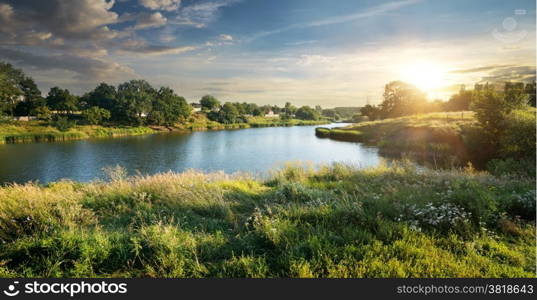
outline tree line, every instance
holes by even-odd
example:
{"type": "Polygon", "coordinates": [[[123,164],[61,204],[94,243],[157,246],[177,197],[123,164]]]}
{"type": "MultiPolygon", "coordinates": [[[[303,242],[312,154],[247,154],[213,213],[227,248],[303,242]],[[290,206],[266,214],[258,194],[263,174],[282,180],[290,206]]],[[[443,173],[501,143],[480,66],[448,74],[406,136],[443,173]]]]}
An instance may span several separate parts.
{"type": "Polygon", "coordinates": [[[482,99],[484,94],[488,95],[493,91],[496,96],[500,96],[505,99],[505,103],[497,103],[493,105],[503,105],[514,107],[523,105],[536,106],[536,83],[509,82],[505,82],[502,91],[497,91],[497,86],[489,83],[475,85],[473,90],[467,90],[463,84],[458,93],[452,95],[448,101],[436,100],[432,101],[428,101],[425,93],[412,85],[401,81],[394,81],[385,85],[385,89],[383,95],[383,101],[377,106],[371,105],[367,105],[361,108],[360,112],[362,116],[367,116],[369,120],[373,120],[405,116],[421,113],[449,111],[459,111],[479,109],[479,105],[483,103],[482,99]]]}
{"type": "MultiPolygon", "coordinates": [[[[150,125],[173,126],[174,124],[186,121],[193,111],[192,105],[187,102],[185,98],[177,95],[174,90],[168,87],[154,88],[146,80],[131,80],[115,86],[105,83],[101,83],[91,91],[81,96],[74,95],[69,90],[53,86],[44,98],[32,78],[25,75],[22,70],[14,68],[11,64],[0,62],[0,114],[12,116],[33,116],[42,120],[52,121],[61,129],[67,129],[80,119],[90,124],[99,124],[150,125]]],[[[207,95],[201,98],[199,102],[202,111],[211,120],[226,124],[246,122],[248,116],[263,116],[270,113],[285,121],[294,118],[305,120],[321,120],[321,112],[306,105],[298,108],[287,102],[283,108],[273,105],[259,106],[255,103],[221,102],[213,96],[207,95]]]]}

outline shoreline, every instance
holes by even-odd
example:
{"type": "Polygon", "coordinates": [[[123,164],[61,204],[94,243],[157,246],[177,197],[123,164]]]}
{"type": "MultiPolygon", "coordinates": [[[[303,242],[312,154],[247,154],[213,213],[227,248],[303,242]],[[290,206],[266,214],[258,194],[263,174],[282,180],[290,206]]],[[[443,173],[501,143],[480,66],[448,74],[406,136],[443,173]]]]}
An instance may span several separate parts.
{"type": "Polygon", "coordinates": [[[203,125],[189,123],[178,126],[140,126],[136,127],[128,126],[120,127],[96,125],[78,125],[66,132],[62,132],[53,127],[37,122],[23,122],[19,121],[11,124],[4,124],[0,125],[0,145],[7,144],[33,143],[52,142],[58,142],[74,140],[82,140],[94,138],[111,138],[152,134],[167,132],[176,132],[187,133],[199,131],[225,130],[255,128],[272,127],[308,126],[329,124],[329,121],[309,121],[293,119],[288,122],[283,123],[269,122],[264,123],[258,122],[246,123],[224,124],[214,122],[202,124],[203,125]],[[8,133],[2,133],[6,129],[8,133]]]}

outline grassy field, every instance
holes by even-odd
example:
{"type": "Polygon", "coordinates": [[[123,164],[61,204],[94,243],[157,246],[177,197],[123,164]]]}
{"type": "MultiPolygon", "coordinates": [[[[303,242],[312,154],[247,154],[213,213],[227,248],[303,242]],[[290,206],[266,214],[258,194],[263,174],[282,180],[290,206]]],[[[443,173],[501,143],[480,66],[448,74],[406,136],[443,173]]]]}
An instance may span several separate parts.
{"type": "Polygon", "coordinates": [[[120,168],[107,170],[110,182],[79,183],[64,181],[41,186],[32,183],[0,187],[0,277],[344,277],[535,277],[535,180],[529,178],[497,177],[470,169],[451,171],[417,170],[408,164],[361,170],[336,163],[316,171],[295,164],[274,172],[270,178],[261,181],[244,174],[227,175],[222,173],[205,174],[193,171],[126,178],[120,168]]]}

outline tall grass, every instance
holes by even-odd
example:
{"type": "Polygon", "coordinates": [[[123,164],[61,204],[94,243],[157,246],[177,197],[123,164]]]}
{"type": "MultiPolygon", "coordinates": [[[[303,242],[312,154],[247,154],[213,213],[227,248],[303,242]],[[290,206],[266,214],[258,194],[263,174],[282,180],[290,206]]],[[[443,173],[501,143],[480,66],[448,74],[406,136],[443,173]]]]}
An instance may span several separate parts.
{"type": "Polygon", "coordinates": [[[535,277],[535,192],[534,179],[498,177],[471,169],[446,171],[418,170],[407,164],[361,170],[342,164],[325,166],[317,170],[296,163],[273,172],[269,179],[259,180],[245,174],[203,173],[195,171],[128,177],[118,168],[108,170],[109,180],[83,184],[69,181],[64,181],[42,186],[33,183],[0,187],[0,277],[95,277],[460,277],[535,277]]]}

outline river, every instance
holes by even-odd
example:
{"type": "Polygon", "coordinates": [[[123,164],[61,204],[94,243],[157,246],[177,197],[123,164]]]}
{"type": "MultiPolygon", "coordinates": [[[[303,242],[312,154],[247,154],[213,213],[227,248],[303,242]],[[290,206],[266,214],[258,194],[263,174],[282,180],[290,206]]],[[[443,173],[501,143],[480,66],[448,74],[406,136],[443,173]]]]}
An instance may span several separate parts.
{"type": "MultiPolygon", "coordinates": [[[[365,167],[377,165],[381,160],[376,148],[366,147],[360,144],[317,138],[314,133],[315,126],[296,126],[292,127],[277,127],[183,133],[167,133],[138,136],[46,143],[14,144],[0,145],[0,183],[36,181],[46,183],[65,178],[84,182],[103,177],[103,167],[119,165],[125,168],[130,175],[138,173],[147,174],[169,171],[180,172],[189,169],[196,169],[206,171],[217,171],[222,170],[228,173],[240,171],[265,176],[269,170],[280,167],[287,161],[311,162],[315,165],[337,162],[343,162],[365,167]]],[[[322,127],[332,127],[341,126],[346,124],[329,124],[322,127]]]]}

